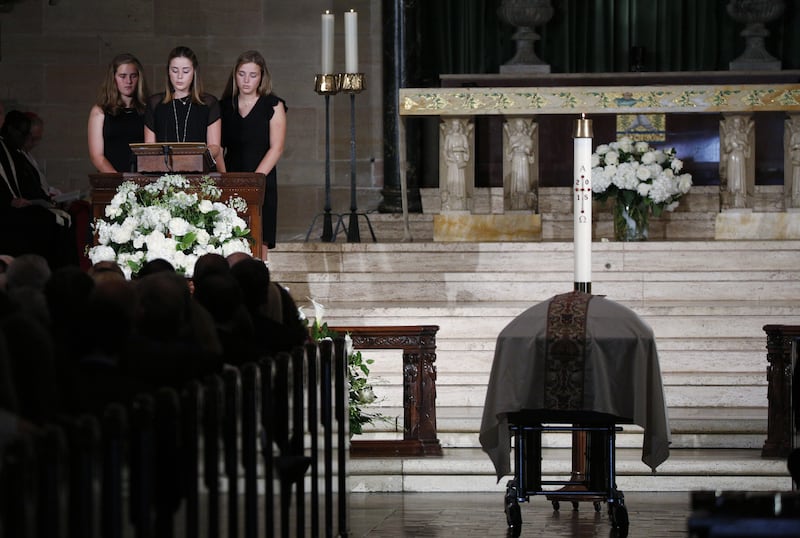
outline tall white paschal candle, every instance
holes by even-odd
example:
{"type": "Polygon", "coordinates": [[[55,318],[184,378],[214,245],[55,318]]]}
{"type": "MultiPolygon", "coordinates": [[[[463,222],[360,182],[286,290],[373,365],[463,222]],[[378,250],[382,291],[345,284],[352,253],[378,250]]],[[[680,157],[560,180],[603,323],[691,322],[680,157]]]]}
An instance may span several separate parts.
{"type": "Polygon", "coordinates": [[[575,122],[574,141],[574,180],[573,184],[574,192],[574,290],[591,293],[591,254],[592,232],[592,192],[591,169],[592,141],[592,121],[585,118],[584,114],[575,122]]]}
{"type": "Polygon", "coordinates": [[[358,73],[358,33],[357,26],[358,24],[357,13],[353,10],[344,13],[345,37],[345,73],[358,73]]]}
{"type": "Polygon", "coordinates": [[[321,74],[333,74],[334,54],[334,15],[327,10],[322,15],[322,21],[321,36],[322,40],[321,61],[321,74]]]}

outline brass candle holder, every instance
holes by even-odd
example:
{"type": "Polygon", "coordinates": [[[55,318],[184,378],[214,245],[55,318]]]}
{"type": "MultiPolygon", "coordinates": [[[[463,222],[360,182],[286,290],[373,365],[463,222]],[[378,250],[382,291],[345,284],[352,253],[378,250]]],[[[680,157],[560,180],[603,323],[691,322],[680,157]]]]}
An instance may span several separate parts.
{"type": "Polygon", "coordinates": [[[339,92],[339,76],[336,74],[317,74],[315,77],[315,92],[325,97],[325,200],[324,213],[316,215],[312,221],[306,236],[307,241],[318,217],[323,215],[323,228],[321,239],[324,242],[332,242],[334,238],[331,209],[331,174],[330,170],[331,166],[330,151],[330,97],[339,92]]]}
{"type": "Polygon", "coordinates": [[[315,77],[315,92],[321,95],[332,95],[338,93],[339,89],[339,75],[335,74],[317,74],[315,77]]]}
{"type": "Polygon", "coordinates": [[[338,79],[338,84],[340,91],[348,93],[359,93],[365,89],[365,78],[364,73],[341,73],[337,75],[338,79]]]}
{"type": "Polygon", "coordinates": [[[358,222],[359,215],[363,216],[367,222],[369,228],[374,242],[376,241],[375,235],[368,217],[366,213],[359,213],[357,208],[356,185],[356,155],[355,116],[355,95],[365,89],[365,78],[363,73],[339,73],[339,86],[341,91],[350,94],[350,115],[351,123],[350,127],[351,171],[351,200],[349,220],[347,228],[347,238],[348,242],[360,242],[360,236],[358,222]]]}

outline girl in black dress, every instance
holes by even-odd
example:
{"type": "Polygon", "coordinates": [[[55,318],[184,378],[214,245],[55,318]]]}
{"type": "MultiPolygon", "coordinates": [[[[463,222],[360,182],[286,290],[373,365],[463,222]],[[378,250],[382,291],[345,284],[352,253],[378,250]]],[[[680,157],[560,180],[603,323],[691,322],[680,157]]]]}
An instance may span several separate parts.
{"type": "Polygon", "coordinates": [[[145,99],[148,94],[141,63],[136,57],[128,53],[123,53],[113,58],[108,67],[106,76],[100,88],[96,104],[91,109],[88,122],[88,143],[90,158],[99,173],[131,172],[135,163],[129,144],[144,142],[144,123],[145,99]]]}
{"type": "Polygon", "coordinates": [[[271,77],[263,57],[258,51],[247,51],[238,58],[225,89],[221,102],[222,126],[222,139],[227,167],[230,171],[263,173],[266,177],[266,188],[262,219],[263,240],[262,255],[266,261],[269,249],[275,248],[277,215],[277,198],[276,165],[283,152],[286,132],[286,102],[272,93],[271,77]]]}
{"type": "Polygon", "coordinates": [[[171,51],[168,58],[166,88],[165,92],[151,96],[148,100],[145,115],[145,124],[144,137],[146,143],[167,142],[204,142],[212,158],[216,163],[216,170],[224,173],[225,167],[221,153],[221,127],[219,103],[214,96],[203,92],[202,84],[198,70],[198,61],[194,52],[188,47],[179,46],[171,51]]]}

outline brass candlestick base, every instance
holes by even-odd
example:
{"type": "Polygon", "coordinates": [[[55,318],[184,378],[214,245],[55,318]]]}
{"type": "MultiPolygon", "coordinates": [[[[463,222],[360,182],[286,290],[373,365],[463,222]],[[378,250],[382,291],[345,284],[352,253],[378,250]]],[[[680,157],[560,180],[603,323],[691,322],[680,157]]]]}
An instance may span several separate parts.
{"type": "Polygon", "coordinates": [[[321,95],[332,95],[338,93],[339,89],[339,76],[335,74],[317,74],[315,77],[315,92],[321,95]]]}
{"type": "Polygon", "coordinates": [[[339,89],[344,92],[351,93],[359,93],[365,89],[365,78],[364,73],[338,73],[339,83],[339,89]]]}

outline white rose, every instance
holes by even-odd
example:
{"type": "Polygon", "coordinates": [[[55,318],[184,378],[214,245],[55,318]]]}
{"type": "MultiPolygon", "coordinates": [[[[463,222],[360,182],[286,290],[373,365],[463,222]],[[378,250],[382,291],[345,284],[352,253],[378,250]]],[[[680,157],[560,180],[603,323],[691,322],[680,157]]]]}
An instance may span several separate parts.
{"type": "Polygon", "coordinates": [[[169,232],[174,236],[181,237],[187,234],[190,230],[191,226],[189,222],[184,219],[179,217],[176,217],[169,220],[168,225],[169,232]]]}
{"type": "Polygon", "coordinates": [[[619,162],[619,154],[615,151],[608,151],[605,156],[605,160],[606,164],[613,165],[618,164],[619,162]]]}
{"type": "Polygon", "coordinates": [[[89,250],[88,255],[92,264],[95,264],[102,261],[114,261],[116,258],[116,253],[111,247],[103,245],[98,245],[93,247],[89,250]]]}
{"type": "Polygon", "coordinates": [[[210,200],[204,199],[199,202],[198,208],[201,213],[206,214],[213,210],[214,207],[212,202],[210,200]]]}

